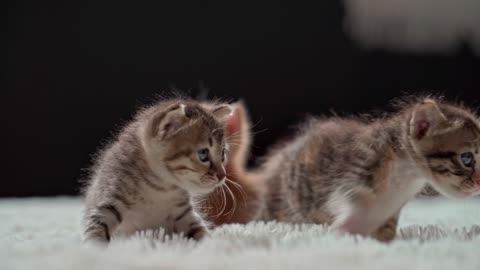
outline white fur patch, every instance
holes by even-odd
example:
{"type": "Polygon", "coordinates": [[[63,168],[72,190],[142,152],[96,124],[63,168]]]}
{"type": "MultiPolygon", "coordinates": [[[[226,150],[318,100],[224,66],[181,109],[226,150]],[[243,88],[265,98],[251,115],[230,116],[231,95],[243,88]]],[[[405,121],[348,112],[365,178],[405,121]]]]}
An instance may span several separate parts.
{"type": "MultiPolygon", "coordinates": [[[[356,205],[351,202],[348,193],[343,193],[338,190],[330,195],[327,205],[327,209],[336,217],[332,226],[342,230],[362,234],[369,234],[376,228],[380,226],[389,218],[394,215],[410,200],[419,192],[426,183],[425,176],[420,170],[416,168],[413,161],[406,159],[398,159],[393,161],[392,169],[386,181],[386,186],[382,193],[370,199],[371,202],[368,207],[364,205],[356,205]]],[[[354,193],[361,190],[352,190],[348,192],[354,193]]]]}

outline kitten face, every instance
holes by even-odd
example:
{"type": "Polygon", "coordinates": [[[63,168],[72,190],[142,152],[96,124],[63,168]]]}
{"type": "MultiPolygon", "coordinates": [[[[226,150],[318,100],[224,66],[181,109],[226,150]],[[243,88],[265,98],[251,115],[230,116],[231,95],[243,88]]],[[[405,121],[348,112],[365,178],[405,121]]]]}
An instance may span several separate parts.
{"type": "Polygon", "coordinates": [[[480,163],[476,162],[480,160],[479,147],[478,143],[480,138],[465,128],[451,134],[445,134],[435,139],[435,146],[426,156],[429,167],[436,181],[432,184],[440,191],[446,194],[456,197],[464,197],[474,195],[480,193],[480,163]]]}
{"type": "Polygon", "coordinates": [[[193,193],[202,194],[208,193],[224,183],[226,175],[225,167],[227,146],[224,131],[223,119],[230,114],[231,110],[227,105],[213,106],[206,108],[196,104],[180,104],[160,113],[152,118],[150,125],[152,125],[151,138],[147,146],[151,151],[150,159],[154,159],[150,163],[163,164],[178,186],[193,193]]]}
{"type": "Polygon", "coordinates": [[[433,180],[431,183],[437,190],[446,196],[453,197],[465,197],[480,194],[480,128],[477,119],[470,113],[460,109],[447,106],[443,106],[427,100],[427,101],[419,105],[414,112],[411,121],[411,129],[412,141],[420,155],[424,157],[426,162],[426,166],[433,176],[433,180]]]}
{"type": "Polygon", "coordinates": [[[169,151],[178,157],[174,159],[166,159],[166,165],[182,187],[190,191],[202,194],[208,193],[224,183],[226,175],[225,167],[227,146],[223,131],[223,128],[207,128],[200,122],[182,132],[171,140],[172,146],[169,151]],[[184,142],[191,140],[186,146],[184,142]]]}

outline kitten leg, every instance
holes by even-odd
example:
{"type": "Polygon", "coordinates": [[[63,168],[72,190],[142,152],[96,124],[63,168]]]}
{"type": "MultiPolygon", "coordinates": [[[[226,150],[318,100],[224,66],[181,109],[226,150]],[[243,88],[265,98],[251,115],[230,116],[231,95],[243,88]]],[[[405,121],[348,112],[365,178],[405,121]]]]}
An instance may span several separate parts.
{"type": "Polygon", "coordinates": [[[192,238],[196,240],[200,240],[201,239],[208,234],[208,230],[206,226],[201,218],[193,209],[190,205],[182,211],[176,216],[174,226],[174,232],[177,233],[183,232],[187,238],[192,238]]]}
{"type": "Polygon", "coordinates": [[[363,215],[354,213],[354,214],[345,217],[341,219],[337,219],[331,226],[341,232],[345,232],[350,234],[354,234],[367,235],[370,233],[370,228],[372,227],[372,223],[367,219],[362,218],[362,216],[363,215]]]}
{"type": "Polygon", "coordinates": [[[382,222],[375,223],[375,216],[371,215],[372,211],[371,206],[367,203],[369,198],[374,195],[370,192],[365,190],[345,192],[341,190],[336,190],[331,194],[327,203],[327,209],[333,217],[332,227],[339,231],[353,234],[368,235],[382,222]]]}
{"type": "Polygon", "coordinates": [[[84,240],[87,241],[91,241],[91,240],[103,242],[109,242],[113,231],[122,220],[122,216],[116,207],[112,204],[105,204],[100,206],[87,210],[85,217],[85,223],[84,240]]]}
{"type": "Polygon", "coordinates": [[[383,242],[387,242],[391,241],[395,238],[398,221],[399,217],[399,213],[398,213],[388,219],[384,224],[374,231],[371,235],[371,237],[383,242]]]}

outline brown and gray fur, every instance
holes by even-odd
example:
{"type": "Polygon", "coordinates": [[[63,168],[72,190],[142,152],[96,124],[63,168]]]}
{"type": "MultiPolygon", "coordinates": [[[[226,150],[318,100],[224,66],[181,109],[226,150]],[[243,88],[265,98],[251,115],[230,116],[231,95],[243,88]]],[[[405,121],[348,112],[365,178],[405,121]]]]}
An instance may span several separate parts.
{"type": "Polygon", "coordinates": [[[260,202],[262,194],[259,190],[259,186],[252,177],[251,179],[246,170],[246,165],[249,155],[250,145],[252,140],[251,135],[251,126],[248,114],[243,101],[230,104],[233,111],[226,121],[226,130],[229,149],[227,153],[228,159],[226,166],[227,175],[225,187],[231,196],[226,196],[218,189],[208,195],[208,200],[203,201],[204,209],[206,209],[206,216],[207,220],[217,225],[228,223],[245,223],[253,219],[256,213],[250,209],[255,209],[261,206],[260,202]]]}
{"type": "Polygon", "coordinates": [[[224,118],[232,112],[228,105],[216,104],[202,104],[189,100],[173,99],[162,101],[141,111],[97,157],[86,190],[84,221],[84,240],[109,241],[113,235],[130,235],[140,230],[164,228],[167,233],[181,233],[190,238],[199,239],[207,234],[206,223],[200,215],[194,200],[198,196],[205,195],[225,183],[225,150],[227,146],[224,134],[224,118]],[[209,161],[199,161],[198,153],[199,149],[209,149],[209,161]]]}
{"type": "Polygon", "coordinates": [[[478,117],[466,108],[444,102],[438,99],[418,98],[403,104],[398,112],[390,116],[368,120],[352,118],[314,118],[307,122],[294,138],[279,145],[267,157],[263,166],[238,178],[239,185],[257,183],[262,207],[251,208],[245,211],[255,212],[258,220],[274,220],[286,222],[328,224],[342,231],[356,234],[369,235],[384,242],[394,238],[399,214],[404,204],[422,190],[427,183],[446,196],[455,197],[465,197],[480,194],[480,163],[476,162],[471,167],[463,166],[459,154],[471,151],[476,161],[480,161],[480,127],[478,117]]]}

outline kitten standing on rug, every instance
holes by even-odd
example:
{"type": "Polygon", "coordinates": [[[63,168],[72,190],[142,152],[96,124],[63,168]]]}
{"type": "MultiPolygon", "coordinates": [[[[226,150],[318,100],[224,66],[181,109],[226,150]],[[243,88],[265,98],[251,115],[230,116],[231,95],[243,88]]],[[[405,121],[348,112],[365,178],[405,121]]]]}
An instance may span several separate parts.
{"type": "Polygon", "coordinates": [[[207,194],[224,184],[226,173],[225,168],[227,143],[224,134],[224,120],[231,112],[229,105],[215,104],[202,104],[187,100],[169,100],[163,101],[140,112],[133,121],[124,128],[113,143],[100,153],[93,168],[91,178],[86,188],[86,206],[84,218],[84,240],[109,241],[112,234],[130,235],[136,231],[163,227],[167,233],[183,233],[188,237],[198,240],[207,234],[207,228],[193,201],[194,196],[207,194]]]}
{"type": "Polygon", "coordinates": [[[255,207],[236,212],[235,216],[257,215],[257,220],[275,220],[283,222],[329,224],[341,231],[371,236],[379,240],[388,241],[395,237],[398,219],[401,208],[420,191],[427,183],[446,196],[459,198],[476,195],[480,193],[480,143],[480,125],[478,117],[465,108],[434,99],[420,98],[403,104],[400,111],[388,117],[371,120],[340,118],[314,118],[307,122],[297,136],[276,147],[257,170],[249,172],[241,168],[236,180],[239,185],[251,187],[257,185],[257,201],[252,203],[255,207]]]}

